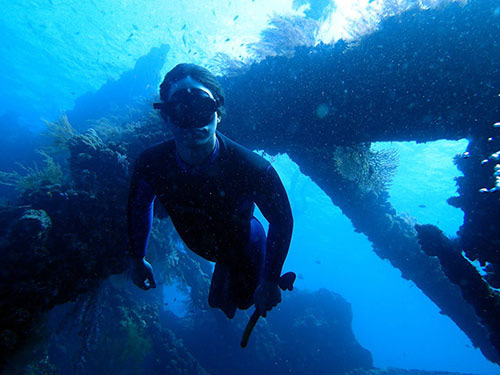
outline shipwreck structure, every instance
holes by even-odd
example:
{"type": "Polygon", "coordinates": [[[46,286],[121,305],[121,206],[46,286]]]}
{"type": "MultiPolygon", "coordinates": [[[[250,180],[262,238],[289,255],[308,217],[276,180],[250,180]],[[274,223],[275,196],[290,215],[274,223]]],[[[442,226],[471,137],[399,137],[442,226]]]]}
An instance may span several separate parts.
{"type": "Polygon", "coordinates": [[[375,252],[401,270],[403,277],[411,280],[457,324],[491,361],[500,363],[500,295],[490,287],[500,288],[500,202],[498,193],[483,191],[495,185],[494,166],[498,161],[493,154],[500,149],[500,129],[493,125],[500,120],[500,72],[498,64],[500,28],[493,15],[497,6],[493,1],[473,1],[466,5],[452,4],[443,9],[410,11],[384,21],[380,30],[363,38],[355,46],[338,43],[333,47],[321,45],[313,48],[299,47],[292,58],[280,57],[268,58],[239,76],[225,79],[228,117],[221,128],[224,133],[251,148],[264,150],[269,153],[287,153],[299,166],[302,172],[312,178],[352,222],[356,230],[365,234],[371,240],[375,252]],[[463,210],[465,216],[457,244],[436,246],[436,241],[442,234],[419,228],[398,215],[387,199],[387,195],[372,185],[383,166],[376,167],[376,157],[368,153],[366,143],[378,141],[411,141],[424,142],[442,139],[455,140],[465,138],[470,141],[467,152],[455,160],[464,176],[457,180],[459,196],[450,198],[449,203],[463,210]],[[367,169],[364,178],[354,169],[350,174],[338,168],[339,161],[334,152],[338,147],[365,161],[351,162],[354,167],[367,169]],[[471,260],[479,260],[489,274],[484,279],[464,257],[462,251],[471,260]]]}

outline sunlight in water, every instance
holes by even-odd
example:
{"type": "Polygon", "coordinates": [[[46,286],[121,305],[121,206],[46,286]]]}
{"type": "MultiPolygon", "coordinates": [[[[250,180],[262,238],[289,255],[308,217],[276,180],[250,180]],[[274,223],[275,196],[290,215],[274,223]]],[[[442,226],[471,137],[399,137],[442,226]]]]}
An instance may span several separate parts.
{"type": "Polygon", "coordinates": [[[337,42],[339,40],[350,42],[357,40],[362,36],[370,33],[376,30],[382,19],[399,14],[411,8],[416,7],[423,9],[436,8],[454,2],[465,4],[467,0],[391,0],[334,0],[333,11],[326,15],[318,33],[318,41],[328,44],[337,42]]]}

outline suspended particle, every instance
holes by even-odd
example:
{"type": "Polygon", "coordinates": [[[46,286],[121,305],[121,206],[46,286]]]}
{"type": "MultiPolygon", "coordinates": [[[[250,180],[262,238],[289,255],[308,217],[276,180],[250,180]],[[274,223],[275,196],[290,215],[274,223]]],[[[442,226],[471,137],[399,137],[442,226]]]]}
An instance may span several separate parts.
{"type": "Polygon", "coordinates": [[[315,112],[316,116],[320,119],[322,119],[326,117],[330,111],[328,104],[324,103],[320,103],[316,108],[315,112]]]}

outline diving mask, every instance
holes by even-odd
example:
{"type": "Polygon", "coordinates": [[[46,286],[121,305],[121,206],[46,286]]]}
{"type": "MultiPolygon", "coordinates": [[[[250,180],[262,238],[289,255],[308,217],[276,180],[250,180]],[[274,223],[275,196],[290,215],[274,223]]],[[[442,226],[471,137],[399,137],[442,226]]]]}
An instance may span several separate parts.
{"type": "Polygon", "coordinates": [[[168,102],[160,103],[153,103],[153,107],[160,110],[163,117],[167,115],[171,123],[180,128],[197,128],[204,127],[212,121],[219,106],[217,101],[211,97],[204,90],[194,88],[180,90],[174,93],[168,102]]]}

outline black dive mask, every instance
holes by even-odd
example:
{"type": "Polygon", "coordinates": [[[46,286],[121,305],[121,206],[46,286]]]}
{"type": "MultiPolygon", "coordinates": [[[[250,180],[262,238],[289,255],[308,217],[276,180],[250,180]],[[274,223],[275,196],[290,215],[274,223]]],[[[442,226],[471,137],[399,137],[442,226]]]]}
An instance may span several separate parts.
{"type": "Polygon", "coordinates": [[[194,88],[180,90],[174,93],[168,102],[160,103],[153,103],[153,107],[160,110],[163,117],[167,116],[174,125],[181,128],[196,128],[203,127],[212,121],[219,106],[217,101],[209,96],[204,90],[194,88]]]}

